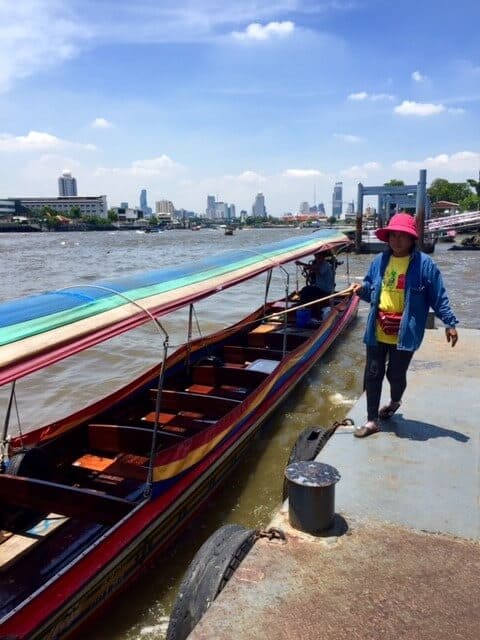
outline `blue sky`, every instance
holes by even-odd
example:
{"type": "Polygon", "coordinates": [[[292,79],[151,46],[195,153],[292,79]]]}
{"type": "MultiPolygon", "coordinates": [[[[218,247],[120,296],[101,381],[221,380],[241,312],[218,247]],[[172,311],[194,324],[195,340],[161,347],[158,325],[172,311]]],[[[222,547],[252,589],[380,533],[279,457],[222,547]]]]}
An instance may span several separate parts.
{"type": "Polygon", "coordinates": [[[324,201],[329,212],[334,181],[343,181],[345,200],[355,197],[357,181],[373,186],[395,177],[416,184],[419,168],[426,168],[429,182],[438,177],[461,181],[478,175],[480,167],[480,5],[479,1],[407,0],[395,3],[388,0],[239,0],[235,2],[216,0],[0,0],[0,197],[57,195],[57,176],[68,167],[77,178],[81,195],[107,194],[110,207],[124,200],[137,205],[140,188],[147,188],[150,204],[166,197],[177,206],[203,212],[209,192],[250,211],[256,191],[264,192],[269,213],[296,212],[301,201],[324,201]]]}

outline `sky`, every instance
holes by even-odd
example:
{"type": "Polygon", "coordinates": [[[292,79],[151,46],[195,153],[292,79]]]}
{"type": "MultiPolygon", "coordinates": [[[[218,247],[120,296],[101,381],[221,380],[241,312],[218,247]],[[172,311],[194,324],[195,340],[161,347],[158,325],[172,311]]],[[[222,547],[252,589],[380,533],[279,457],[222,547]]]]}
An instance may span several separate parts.
{"type": "Polygon", "coordinates": [[[334,182],[343,181],[345,202],[356,197],[357,183],[377,186],[393,178],[416,185],[419,169],[426,168],[428,183],[439,177],[455,182],[477,177],[480,169],[480,2],[476,0],[401,0],[235,0],[0,0],[0,197],[57,196],[57,177],[67,168],[77,178],[79,195],[107,195],[109,207],[125,201],[138,206],[140,189],[147,188],[150,206],[160,199],[172,200],[175,207],[204,212],[208,193],[249,212],[257,192],[264,192],[268,214],[297,213],[301,201],[323,202],[330,213],[334,182]]]}

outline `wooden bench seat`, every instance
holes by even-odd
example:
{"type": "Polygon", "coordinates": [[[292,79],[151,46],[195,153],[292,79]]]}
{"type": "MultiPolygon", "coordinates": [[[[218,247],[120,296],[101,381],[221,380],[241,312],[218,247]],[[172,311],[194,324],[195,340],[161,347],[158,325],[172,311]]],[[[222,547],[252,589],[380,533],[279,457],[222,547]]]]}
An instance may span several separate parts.
{"type": "Polygon", "coordinates": [[[129,426],[110,424],[101,424],[93,423],[88,425],[88,436],[89,448],[95,450],[114,453],[125,452],[137,454],[147,454],[150,452],[152,440],[152,428],[129,426]]]}
{"type": "MultiPolygon", "coordinates": [[[[294,350],[312,336],[314,330],[298,330],[296,331],[289,328],[286,335],[286,345],[287,351],[294,350]]],[[[281,350],[283,348],[284,338],[283,330],[261,335],[263,342],[263,346],[273,349],[281,350]]]]}
{"type": "Polygon", "coordinates": [[[283,358],[283,354],[282,350],[268,348],[248,347],[233,345],[226,345],[224,348],[224,358],[227,363],[244,363],[253,361],[259,359],[270,359],[279,361],[283,358]]]}
{"type": "MultiPolygon", "coordinates": [[[[198,394],[182,391],[163,389],[161,399],[161,407],[162,411],[172,412],[185,414],[188,412],[198,415],[201,419],[216,419],[221,417],[237,406],[240,401],[235,399],[218,397],[219,396],[198,394]]],[[[153,401],[155,400],[157,391],[154,388],[151,392],[153,401]]]]}
{"type": "Polygon", "coordinates": [[[218,397],[230,399],[243,400],[248,394],[249,390],[244,387],[226,385],[212,386],[200,384],[193,384],[185,389],[185,391],[198,394],[213,395],[218,397]]]}
{"type": "Polygon", "coordinates": [[[7,533],[0,542],[0,570],[4,570],[12,561],[17,559],[34,546],[38,544],[62,525],[69,520],[68,518],[55,513],[50,513],[27,531],[24,533],[15,534],[7,533]]]}
{"type": "Polygon", "coordinates": [[[108,487],[112,494],[117,495],[116,489],[121,489],[120,485],[122,481],[131,481],[146,482],[148,471],[149,458],[145,456],[140,456],[132,454],[122,453],[110,458],[89,454],[85,454],[73,462],[72,465],[76,472],[82,470],[88,473],[87,477],[79,477],[82,483],[86,483],[97,489],[103,486],[108,487]]]}
{"type": "Polygon", "coordinates": [[[210,386],[213,388],[220,387],[236,387],[249,389],[253,389],[260,385],[266,376],[261,372],[250,371],[244,368],[225,366],[218,367],[212,366],[202,366],[198,365],[193,368],[192,373],[192,379],[194,384],[210,386]]]}
{"type": "Polygon", "coordinates": [[[115,523],[127,514],[135,504],[127,500],[90,490],[45,481],[6,474],[0,474],[0,502],[9,505],[31,509],[40,513],[47,513],[54,512],[64,516],[102,524],[110,525],[115,523]]]}
{"type": "MultiPolygon", "coordinates": [[[[192,412],[183,412],[176,414],[172,414],[173,418],[168,423],[164,424],[159,421],[161,428],[161,432],[170,433],[186,434],[190,432],[199,431],[215,422],[215,420],[203,420],[202,418],[203,414],[192,412]]],[[[155,411],[152,411],[144,416],[141,420],[149,423],[154,424],[155,420],[155,411]]]]}

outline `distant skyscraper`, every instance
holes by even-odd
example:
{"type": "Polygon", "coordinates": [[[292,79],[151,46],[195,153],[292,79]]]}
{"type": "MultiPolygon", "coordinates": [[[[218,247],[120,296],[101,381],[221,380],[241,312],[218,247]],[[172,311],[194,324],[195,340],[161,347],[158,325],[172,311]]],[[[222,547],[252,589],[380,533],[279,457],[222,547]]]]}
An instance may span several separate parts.
{"type": "Polygon", "coordinates": [[[318,204],[317,209],[318,213],[322,215],[326,215],[325,207],[323,202],[322,202],[318,204]]]}
{"type": "Polygon", "coordinates": [[[209,218],[214,218],[215,216],[215,204],[216,200],[215,196],[211,195],[207,195],[207,199],[206,216],[209,218]]]}
{"type": "Polygon", "coordinates": [[[58,179],[58,188],[60,197],[73,197],[77,196],[77,184],[76,180],[72,175],[70,171],[64,170],[62,174],[58,179]]]}
{"type": "Polygon", "coordinates": [[[303,202],[301,202],[299,208],[299,213],[304,214],[310,213],[309,212],[309,203],[305,201],[303,202]]]}
{"type": "Polygon", "coordinates": [[[336,218],[340,218],[343,208],[343,182],[336,182],[334,187],[332,201],[332,216],[336,218]]]}
{"type": "Polygon", "coordinates": [[[139,207],[144,213],[148,206],[147,199],[147,193],[146,189],[142,189],[140,194],[139,207]]]}
{"type": "Polygon", "coordinates": [[[140,195],[139,207],[143,212],[145,217],[149,217],[152,213],[152,209],[148,206],[147,197],[147,193],[146,189],[142,189],[140,195]]]}
{"type": "Polygon", "coordinates": [[[265,199],[263,193],[258,193],[255,199],[255,201],[252,207],[252,217],[267,218],[267,212],[265,206],[265,199]]]}
{"type": "Polygon", "coordinates": [[[128,209],[128,202],[121,202],[120,204],[120,208],[128,209]]]}

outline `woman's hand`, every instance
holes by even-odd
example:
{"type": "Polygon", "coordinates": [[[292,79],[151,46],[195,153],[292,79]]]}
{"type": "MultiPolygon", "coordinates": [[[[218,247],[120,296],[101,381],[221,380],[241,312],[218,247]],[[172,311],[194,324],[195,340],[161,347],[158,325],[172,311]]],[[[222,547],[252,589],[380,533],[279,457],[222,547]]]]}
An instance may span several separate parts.
{"type": "Polygon", "coordinates": [[[359,283],[355,283],[350,286],[353,293],[354,294],[360,296],[362,291],[362,285],[358,284],[359,283]]]}
{"type": "Polygon", "coordinates": [[[445,330],[447,342],[451,342],[451,346],[454,347],[456,344],[458,340],[458,334],[456,329],[452,327],[447,327],[445,330]]]}

